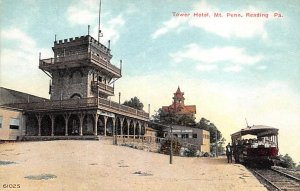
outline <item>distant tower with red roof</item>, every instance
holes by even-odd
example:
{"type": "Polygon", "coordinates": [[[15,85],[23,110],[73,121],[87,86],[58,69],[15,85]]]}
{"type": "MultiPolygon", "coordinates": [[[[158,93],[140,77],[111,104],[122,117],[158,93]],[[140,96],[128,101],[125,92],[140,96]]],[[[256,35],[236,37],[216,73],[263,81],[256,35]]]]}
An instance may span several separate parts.
{"type": "Polygon", "coordinates": [[[178,88],[176,92],[174,94],[173,99],[173,103],[169,106],[162,106],[162,110],[167,113],[169,112],[173,112],[178,116],[187,115],[193,117],[196,113],[196,106],[194,105],[185,105],[184,102],[185,98],[184,97],[184,92],[181,92],[179,85],[178,88]]]}

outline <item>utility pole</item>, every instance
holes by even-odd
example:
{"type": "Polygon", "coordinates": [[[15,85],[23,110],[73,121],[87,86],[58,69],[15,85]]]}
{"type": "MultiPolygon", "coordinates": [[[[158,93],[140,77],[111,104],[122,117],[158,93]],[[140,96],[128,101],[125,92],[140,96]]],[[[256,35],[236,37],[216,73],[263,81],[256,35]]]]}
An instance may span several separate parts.
{"type": "Polygon", "coordinates": [[[216,130],[216,157],[218,157],[218,130],[216,130]]]}
{"type": "Polygon", "coordinates": [[[173,130],[172,132],[173,127],[174,126],[170,125],[170,134],[171,138],[170,151],[170,164],[172,164],[173,160],[173,130]]]}

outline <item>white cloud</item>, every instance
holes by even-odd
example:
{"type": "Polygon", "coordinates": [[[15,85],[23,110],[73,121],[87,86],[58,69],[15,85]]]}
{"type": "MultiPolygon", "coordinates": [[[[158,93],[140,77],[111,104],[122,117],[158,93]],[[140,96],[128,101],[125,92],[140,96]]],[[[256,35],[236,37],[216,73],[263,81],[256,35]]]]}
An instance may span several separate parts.
{"type": "Polygon", "coordinates": [[[185,46],[184,50],[169,54],[175,63],[188,62],[196,62],[205,63],[205,65],[201,64],[197,66],[197,69],[201,71],[208,71],[212,70],[217,69],[216,64],[227,63],[233,64],[223,70],[230,71],[237,72],[241,71],[244,66],[249,65],[249,66],[254,65],[259,62],[263,59],[263,55],[248,55],[244,48],[240,48],[231,46],[223,47],[215,47],[210,49],[206,49],[194,43],[185,46]],[[207,64],[213,64],[215,65],[210,66],[207,64]]]}
{"type": "Polygon", "coordinates": [[[9,44],[9,48],[2,48],[0,60],[1,66],[0,76],[1,86],[3,86],[21,91],[28,92],[37,95],[46,97],[47,95],[49,79],[38,67],[39,61],[39,52],[42,52],[43,58],[47,58],[52,56],[51,48],[46,48],[38,47],[34,39],[29,36],[24,32],[17,28],[9,28],[11,29],[1,30],[2,43],[6,43],[9,44]],[[21,80],[16,80],[16,78],[21,80]]]}
{"type": "Polygon", "coordinates": [[[240,72],[243,68],[239,65],[233,65],[231,66],[225,67],[224,70],[226,72],[240,72]]]}
{"type": "MultiPolygon", "coordinates": [[[[98,28],[99,0],[81,0],[76,4],[70,6],[67,11],[67,18],[71,25],[87,25],[89,24],[93,26],[92,35],[98,40],[98,28]]],[[[120,37],[120,34],[125,23],[124,17],[120,14],[114,18],[110,13],[105,12],[101,9],[101,32],[103,33],[103,37],[99,40],[105,44],[106,44],[110,39],[112,43],[116,43],[120,37]],[[106,18],[111,18],[108,20],[104,19],[106,18]]],[[[128,14],[132,14],[135,10],[135,6],[129,6],[125,12],[128,14]]]]}
{"type": "Polygon", "coordinates": [[[185,18],[174,18],[174,17],[169,20],[163,23],[163,27],[162,27],[155,31],[152,35],[152,39],[155,39],[164,34],[168,32],[173,29],[177,28],[182,24],[186,22],[188,20],[185,18]]]}
{"type": "MultiPolygon", "coordinates": [[[[118,16],[111,19],[105,25],[101,25],[101,30],[103,34],[103,37],[101,37],[100,42],[105,44],[106,42],[107,44],[108,40],[111,40],[111,43],[114,44],[117,42],[120,37],[120,33],[122,30],[123,25],[124,27],[125,21],[122,15],[118,15],[118,16]]],[[[93,31],[93,35],[94,37],[98,37],[98,27],[94,27],[93,31]]]]}
{"type": "Polygon", "coordinates": [[[260,65],[262,66],[258,66],[257,69],[260,70],[266,70],[267,68],[267,66],[265,65],[260,65]]]}
{"type": "Polygon", "coordinates": [[[73,24],[85,25],[94,23],[94,21],[98,18],[99,4],[97,0],[82,0],[78,2],[78,3],[71,6],[67,9],[67,18],[70,23],[73,24]]]}
{"type": "Polygon", "coordinates": [[[211,71],[219,69],[218,68],[218,66],[216,65],[212,65],[202,64],[198,64],[196,67],[197,70],[202,71],[211,71]]]}
{"type": "MultiPolygon", "coordinates": [[[[170,20],[164,22],[162,27],[158,28],[152,35],[152,39],[155,39],[171,31],[177,30],[185,25],[192,27],[198,28],[225,38],[237,37],[240,38],[249,38],[255,36],[259,36],[264,39],[267,38],[267,31],[265,30],[265,26],[266,22],[271,20],[271,18],[252,18],[248,17],[236,18],[231,18],[227,17],[226,12],[223,12],[217,8],[210,5],[204,0],[200,1],[202,2],[197,3],[189,13],[191,14],[190,16],[185,18],[172,16],[170,20]],[[205,18],[203,17],[199,18],[192,15],[195,13],[209,13],[210,17],[205,18]],[[214,13],[222,13],[222,17],[214,17],[214,13]]],[[[230,12],[239,13],[243,14],[248,12],[253,13],[257,13],[264,12],[254,7],[248,7],[247,9],[241,10],[231,10],[227,12],[230,12]]]]}

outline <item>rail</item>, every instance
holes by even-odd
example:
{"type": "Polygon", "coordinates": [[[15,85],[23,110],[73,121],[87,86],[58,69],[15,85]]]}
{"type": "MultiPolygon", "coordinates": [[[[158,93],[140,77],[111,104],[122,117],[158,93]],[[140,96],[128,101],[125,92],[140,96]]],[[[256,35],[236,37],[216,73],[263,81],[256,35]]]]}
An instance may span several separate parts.
{"type": "Polygon", "coordinates": [[[41,59],[39,63],[40,68],[46,68],[50,67],[54,65],[58,65],[64,62],[68,62],[73,61],[88,59],[90,61],[94,61],[94,63],[102,68],[104,68],[108,70],[109,71],[116,73],[117,75],[121,75],[121,70],[117,67],[112,64],[108,61],[101,57],[96,55],[91,52],[87,53],[85,53],[75,54],[67,56],[53,58],[41,59]]]}
{"type": "Polygon", "coordinates": [[[283,173],[279,171],[274,171],[274,169],[249,169],[252,171],[259,177],[264,180],[267,184],[273,187],[277,190],[281,191],[286,190],[300,190],[300,185],[298,181],[293,178],[295,177],[291,177],[285,173],[283,173]]]}
{"type": "Polygon", "coordinates": [[[97,91],[102,90],[104,90],[110,93],[110,95],[113,95],[114,93],[114,88],[108,85],[98,81],[92,81],[92,87],[96,89],[97,91]]]}
{"type": "Polygon", "coordinates": [[[130,114],[136,116],[142,117],[145,118],[149,118],[149,113],[143,112],[145,111],[135,109],[124,105],[122,105],[116,102],[102,98],[99,98],[99,105],[114,110],[124,113],[130,114]]]}
{"type": "Polygon", "coordinates": [[[74,109],[87,109],[93,107],[98,108],[99,106],[103,107],[101,109],[105,110],[122,115],[123,115],[135,118],[137,117],[140,118],[147,120],[149,119],[149,113],[126,106],[113,101],[102,98],[98,98],[98,103],[97,101],[97,97],[92,97],[90,98],[75,99],[61,100],[49,100],[41,102],[18,103],[6,104],[5,106],[17,108],[29,111],[49,111],[53,110],[74,109]]]}
{"type": "Polygon", "coordinates": [[[159,138],[154,136],[148,135],[116,135],[116,136],[118,143],[132,142],[143,143],[154,144],[161,143],[164,138],[159,138]]]}

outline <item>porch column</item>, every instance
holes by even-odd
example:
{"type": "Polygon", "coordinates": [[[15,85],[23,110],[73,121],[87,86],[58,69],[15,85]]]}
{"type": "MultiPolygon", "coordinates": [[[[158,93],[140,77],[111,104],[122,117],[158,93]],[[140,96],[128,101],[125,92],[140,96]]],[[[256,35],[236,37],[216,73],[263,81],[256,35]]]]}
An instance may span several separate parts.
{"type": "Polygon", "coordinates": [[[94,126],[95,124],[94,131],[94,135],[97,136],[97,127],[99,114],[96,113],[94,117],[95,122],[94,126]]]}
{"type": "Polygon", "coordinates": [[[55,116],[54,115],[50,115],[51,123],[51,136],[54,136],[54,128],[55,116]]]}
{"type": "Polygon", "coordinates": [[[136,134],[135,130],[136,126],[136,121],[133,121],[134,133],[134,140],[135,138],[135,132],[136,134]]]}
{"type": "Polygon", "coordinates": [[[39,114],[36,115],[38,122],[38,136],[41,136],[41,124],[42,116],[39,114]]]}
{"type": "Polygon", "coordinates": [[[130,123],[130,119],[127,119],[127,138],[129,138],[129,133],[130,123]]]}
{"type": "Polygon", "coordinates": [[[115,125],[116,119],[114,118],[112,118],[113,126],[113,144],[116,144],[116,136],[117,134],[115,125]]]}
{"type": "Polygon", "coordinates": [[[66,114],[68,113],[64,114],[65,124],[65,136],[68,136],[68,122],[70,115],[71,114],[66,114]]]}
{"type": "Polygon", "coordinates": [[[80,126],[79,130],[80,136],[83,136],[83,123],[84,115],[85,114],[82,113],[78,114],[80,125],[80,126]]]}
{"type": "Polygon", "coordinates": [[[142,122],[138,121],[139,127],[139,139],[141,136],[141,123],[142,122]]]}
{"type": "Polygon", "coordinates": [[[108,117],[106,116],[104,116],[104,136],[108,136],[106,134],[107,125],[107,121],[108,117]]]}
{"type": "Polygon", "coordinates": [[[121,131],[120,135],[123,136],[123,126],[124,118],[120,118],[120,131],[121,131]]]}

